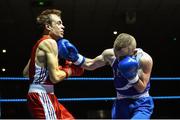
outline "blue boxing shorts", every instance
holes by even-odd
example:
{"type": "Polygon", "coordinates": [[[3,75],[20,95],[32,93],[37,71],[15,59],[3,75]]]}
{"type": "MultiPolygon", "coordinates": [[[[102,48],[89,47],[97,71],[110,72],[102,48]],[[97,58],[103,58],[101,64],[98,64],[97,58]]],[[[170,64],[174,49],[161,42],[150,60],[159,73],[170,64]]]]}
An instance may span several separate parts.
{"type": "Polygon", "coordinates": [[[115,99],[112,109],[112,119],[150,119],[151,115],[153,112],[154,104],[153,100],[151,96],[147,97],[143,97],[134,99],[127,98],[116,100],[115,99]]]}

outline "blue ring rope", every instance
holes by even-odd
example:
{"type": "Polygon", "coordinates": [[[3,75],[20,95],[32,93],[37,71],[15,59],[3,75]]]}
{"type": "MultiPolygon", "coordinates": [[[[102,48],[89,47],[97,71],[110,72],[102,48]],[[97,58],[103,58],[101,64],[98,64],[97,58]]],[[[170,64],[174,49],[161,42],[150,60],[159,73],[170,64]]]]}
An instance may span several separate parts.
{"type": "MultiPolygon", "coordinates": [[[[106,77],[69,77],[71,78],[67,78],[67,80],[84,80],[88,81],[86,80],[95,81],[101,81],[99,80],[103,81],[101,80],[106,81],[112,80],[114,79],[110,77],[104,78],[106,77]]],[[[0,77],[0,81],[5,81],[12,80],[10,81],[16,80],[20,81],[29,80],[29,78],[23,77],[0,77]]],[[[180,77],[152,77],[151,80],[161,80],[165,81],[170,80],[174,80],[179,81],[180,79],[180,77]]]]}
{"type": "MultiPolygon", "coordinates": [[[[116,97],[105,97],[101,98],[58,98],[59,101],[111,101],[116,99],[116,97]]],[[[27,102],[27,99],[0,99],[0,103],[4,103],[15,102],[19,102],[17,103],[22,102],[27,102]]],[[[154,96],[153,99],[157,100],[168,99],[180,99],[180,96],[154,96]]]]}

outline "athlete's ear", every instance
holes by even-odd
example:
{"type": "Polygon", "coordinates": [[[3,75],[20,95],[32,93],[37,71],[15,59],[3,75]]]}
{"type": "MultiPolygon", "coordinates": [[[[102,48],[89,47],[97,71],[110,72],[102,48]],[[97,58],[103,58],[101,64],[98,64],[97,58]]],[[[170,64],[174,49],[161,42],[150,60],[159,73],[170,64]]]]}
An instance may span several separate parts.
{"type": "Polygon", "coordinates": [[[51,28],[50,24],[45,24],[45,28],[50,31],[51,29],[52,31],[52,26],[51,28]]]}

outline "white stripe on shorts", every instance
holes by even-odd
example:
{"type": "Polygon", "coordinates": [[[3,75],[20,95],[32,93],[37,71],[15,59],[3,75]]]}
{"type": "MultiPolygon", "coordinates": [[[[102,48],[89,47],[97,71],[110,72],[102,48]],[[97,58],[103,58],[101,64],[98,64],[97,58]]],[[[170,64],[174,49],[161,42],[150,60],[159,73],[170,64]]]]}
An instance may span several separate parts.
{"type": "Polygon", "coordinates": [[[56,116],[55,111],[50,99],[49,100],[49,96],[45,93],[39,93],[40,96],[40,100],[44,109],[45,117],[47,119],[57,119],[56,116]]]}

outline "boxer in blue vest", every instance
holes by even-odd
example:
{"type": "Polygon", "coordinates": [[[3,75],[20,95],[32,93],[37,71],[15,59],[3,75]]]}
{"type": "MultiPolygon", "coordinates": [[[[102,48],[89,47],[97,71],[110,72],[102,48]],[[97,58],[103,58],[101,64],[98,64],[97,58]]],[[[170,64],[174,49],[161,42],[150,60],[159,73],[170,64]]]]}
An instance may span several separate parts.
{"type": "Polygon", "coordinates": [[[117,36],[114,42],[113,48],[106,49],[101,54],[96,57],[92,59],[83,56],[79,54],[75,46],[67,40],[62,40],[58,42],[59,50],[61,57],[67,59],[71,61],[76,65],[80,66],[87,70],[94,70],[103,66],[108,65],[112,66],[114,80],[114,84],[117,94],[117,98],[114,102],[112,109],[112,119],[150,119],[153,112],[154,107],[154,103],[152,98],[149,94],[150,84],[150,78],[153,65],[153,61],[151,56],[140,48],[136,48],[136,41],[133,36],[126,33],[122,33],[117,36]]]}

